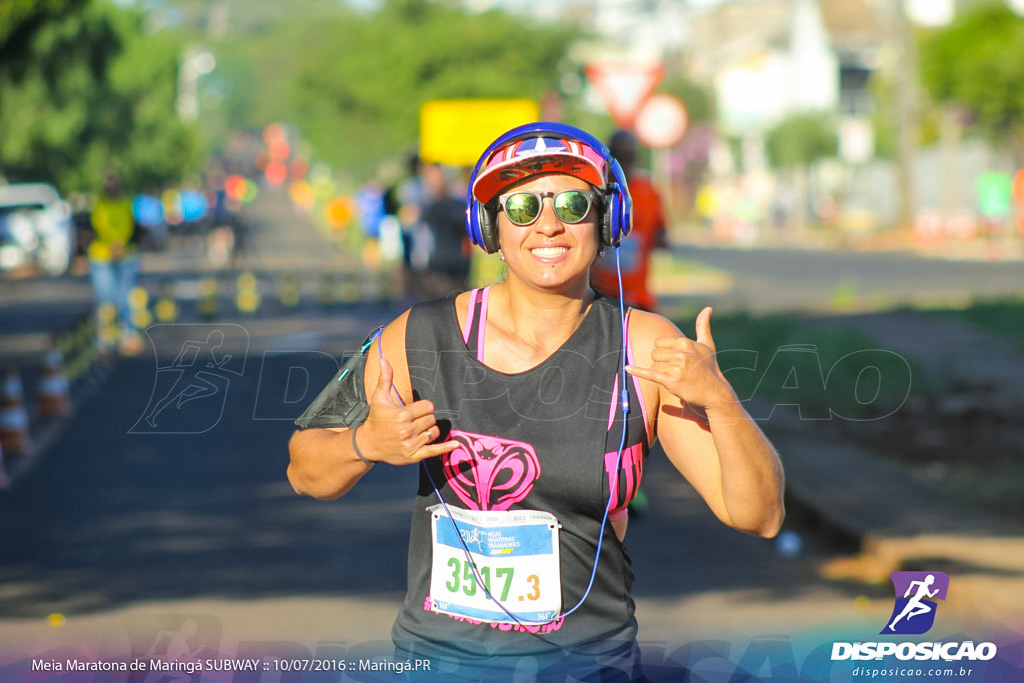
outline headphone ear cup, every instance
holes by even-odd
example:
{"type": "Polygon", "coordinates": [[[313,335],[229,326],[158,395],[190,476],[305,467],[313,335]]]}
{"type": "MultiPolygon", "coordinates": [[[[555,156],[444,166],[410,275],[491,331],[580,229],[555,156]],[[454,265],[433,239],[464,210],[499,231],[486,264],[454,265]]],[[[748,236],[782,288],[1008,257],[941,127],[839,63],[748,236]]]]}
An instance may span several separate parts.
{"type": "Polygon", "coordinates": [[[480,238],[479,243],[488,254],[495,253],[499,248],[497,229],[496,211],[490,209],[484,204],[477,202],[477,221],[479,228],[480,238]]]}
{"type": "Polygon", "coordinates": [[[617,193],[613,193],[608,196],[605,207],[603,209],[600,219],[600,234],[602,244],[606,246],[615,246],[617,242],[614,217],[617,211],[616,204],[617,193]]]}
{"type": "Polygon", "coordinates": [[[629,235],[632,230],[633,224],[632,197],[628,194],[618,193],[617,198],[618,207],[617,220],[618,224],[617,229],[617,239],[620,240],[629,235]]]}
{"type": "Polygon", "coordinates": [[[609,233],[609,246],[617,246],[619,242],[632,231],[632,201],[624,173],[619,162],[608,154],[609,170],[614,181],[609,182],[607,189],[608,195],[608,212],[610,216],[609,233]]]}
{"type": "Polygon", "coordinates": [[[606,212],[602,219],[602,240],[606,246],[617,246],[623,237],[630,233],[632,226],[632,220],[631,199],[628,194],[624,194],[621,190],[621,186],[617,183],[613,183],[609,189],[606,212]]]}
{"type": "Polygon", "coordinates": [[[481,245],[482,241],[480,236],[479,219],[479,204],[471,196],[468,200],[469,204],[465,216],[466,230],[467,236],[471,244],[476,245],[481,245]]]}

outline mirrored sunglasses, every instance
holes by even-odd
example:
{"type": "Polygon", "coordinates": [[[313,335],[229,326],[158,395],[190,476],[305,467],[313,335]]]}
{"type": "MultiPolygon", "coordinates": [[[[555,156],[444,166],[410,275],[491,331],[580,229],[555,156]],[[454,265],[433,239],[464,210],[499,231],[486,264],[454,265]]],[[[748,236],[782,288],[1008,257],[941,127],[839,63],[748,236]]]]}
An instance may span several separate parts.
{"type": "Polygon", "coordinates": [[[555,215],[561,221],[568,224],[575,224],[584,220],[588,214],[594,201],[594,191],[572,189],[558,192],[533,192],[519,191],[501,195],[498,199],[500,208],[511,222],[519,226],[526,226],[536,221],[541,214],[544,198],[551,197],[555,215]]]}

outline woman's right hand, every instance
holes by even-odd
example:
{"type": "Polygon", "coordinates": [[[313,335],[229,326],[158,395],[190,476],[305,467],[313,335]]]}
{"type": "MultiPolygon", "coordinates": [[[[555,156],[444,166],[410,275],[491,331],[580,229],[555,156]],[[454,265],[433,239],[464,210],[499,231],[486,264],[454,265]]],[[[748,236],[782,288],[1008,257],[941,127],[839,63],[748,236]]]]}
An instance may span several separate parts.
{"type": "Polygon", "coordinates": [[[434,404],[428,400],[422,400],[403,405],[396,398],[392,391],[394,372],[389,362],[381,358],[379,378],[370,398],[370,412],[365,422],[357,428],[356,439],[359,449],[368,461],[400,465],[411,464],[455,450],[461,444],[455,440],[439,443],[431,443],[441,435],[434,414],[434,404]]]}

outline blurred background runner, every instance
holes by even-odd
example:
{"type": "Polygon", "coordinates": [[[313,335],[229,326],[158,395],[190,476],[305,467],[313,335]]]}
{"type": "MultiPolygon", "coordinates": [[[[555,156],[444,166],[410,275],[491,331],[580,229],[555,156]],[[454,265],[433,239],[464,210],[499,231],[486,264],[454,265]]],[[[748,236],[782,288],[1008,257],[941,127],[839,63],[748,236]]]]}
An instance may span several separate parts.
{"type": "Polygon", "coordinates": [[[97,199],[91,214],[92,239],[88,246],[90,277],[94,292],[99,320],[97,328],[100,354],[108,353],[116,344],[122,353],[135,354],[142,350],[141,338],[131,323],[129,294],[136,285],[139,267],[137,226],[132,212],[132,197],[125,192],[119,174],[110,171],[106,177],[104,190],[97,199]]]}
{"type": "MultiPolygon", "coordinates": [[[[654,312],[658,311],[658,300],[649,287],[649,274],[651,254],[655,248],[668,248],[665,220],[660,196],[646,172],[638,169],[639,146],[634,135],[628,131],[618,129],[609,140],[609,149],[612,155],[620,164],[626,177],[633,203],[633,231],[620,243],[619,254],[624,298],[626,303],[635,307],[654,312]]],[[[592,286],[600,293],[618,298],[619,292],[616,269],[616,256],[613,250],[607,250],[603,257],[599,258],[592,270],[592,286]]]]}

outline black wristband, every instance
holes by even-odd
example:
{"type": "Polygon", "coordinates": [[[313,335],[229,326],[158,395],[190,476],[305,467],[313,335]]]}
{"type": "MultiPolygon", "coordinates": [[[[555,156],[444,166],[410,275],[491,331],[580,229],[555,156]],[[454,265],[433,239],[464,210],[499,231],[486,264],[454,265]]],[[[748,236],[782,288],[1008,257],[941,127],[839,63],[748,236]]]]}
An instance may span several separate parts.
{"type": "Polygon", "coordinates": [[[367,460],[361,452],[358,446],[356,439],[356,433],[358,426],[351,430],[351,441],[354,451],[357,456],[362,462],[368,466],[372,467],[376,463],[367,460]]]}

